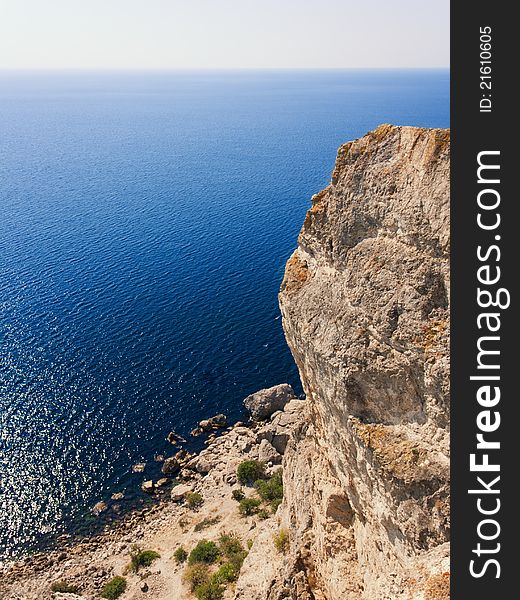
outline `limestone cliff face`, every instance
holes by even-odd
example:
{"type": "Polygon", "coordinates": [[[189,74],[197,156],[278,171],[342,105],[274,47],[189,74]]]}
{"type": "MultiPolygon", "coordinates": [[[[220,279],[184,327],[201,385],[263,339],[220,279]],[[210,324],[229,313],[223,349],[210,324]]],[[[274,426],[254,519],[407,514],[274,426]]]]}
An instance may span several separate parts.
{"type": "Polygon", "coordinates": [[[280,303],[286,337],[298,366],[309,405],[307,418],[288,445],[284,459],[285,499],[280,511],[281,525],[289,530],[291,542],[284,569],[274,570],[269,586],[257,598],[360,599],[380,600],[448,598],[449,471],[449,130],[433,130],[383,125],[362,138],[340,147],[330,186],[314,196],[298,240],[298,247],[288,262],[280,294],[280,303]]]}

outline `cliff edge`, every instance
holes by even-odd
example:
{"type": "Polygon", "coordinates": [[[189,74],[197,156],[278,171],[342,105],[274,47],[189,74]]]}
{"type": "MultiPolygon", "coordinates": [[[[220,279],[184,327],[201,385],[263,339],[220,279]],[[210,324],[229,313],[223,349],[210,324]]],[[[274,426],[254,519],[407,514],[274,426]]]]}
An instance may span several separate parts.
{"type": "MultiPolygon", "coordinates": [[[[308,402],[308,414],[289,444],[284,457],[284,501],[278,516],[290,535],[290,551],[281,570],[273,565],[263,590],[248,581],[248,564],[260,564],[254,550],[246,561],[238,586],[238,598],[353,600],[441,599],[449,597],[449,297],[449,130],[383,125],[361,138],[340,147],[330,185],[314,197],[298,239],[298,247],[288,261],[279,297],[286,337],[297,364],[308,402]]],[[[264,557],[264,570],[269,571],[269,557],[264,557]]]]}

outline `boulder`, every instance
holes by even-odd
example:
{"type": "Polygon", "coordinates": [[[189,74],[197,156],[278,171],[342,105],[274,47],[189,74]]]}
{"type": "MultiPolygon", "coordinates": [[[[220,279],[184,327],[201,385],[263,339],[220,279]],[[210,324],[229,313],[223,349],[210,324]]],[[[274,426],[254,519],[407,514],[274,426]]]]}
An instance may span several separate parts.
{"type": "Polygon", "coordinates": [[[265,463],[280,464],[282,460],[282,456],[272,444],[266,439],[262,439],[259,446],[258,451],[258,460],[265,463]]]}
{"type": "Polygon", "coordinates": [[[183,449],[180,449],[174,456],[174,458],[179,462],[177,463],[181,464],[185,462],[190,459],[191,456],[190,453],[183,449]]]}
{"type": "Polygon", "coordinates": [[[225,427],[227,426],[227,419],[226,415],[222,414],[218,414],[210,418],[200,421],[199,428],[204,432],[206,432],[225,427]]]}
{"type": "Polygon", "coordinates": [[[281,384],[270,388],[263,389],[250,395],[244,399],[244,405],[249,412],[253,420],[258,421],[268,419],[274,413],[283,409],[287,403],[296,397],[292,388],[289,384],[281,384]]]}
{"type": "Polygon", "coordinates": [[[199,456],[195,464],[195,469],[198,473],[202,474],[206,474],[210,472],[213,467],[214,466],[212,462],[210,462],[206,456],[199,456]]]}
{"type": "Polygon", "coordinates": [[[188,484],[179,484],[172,489],[171,494],[171,499],[175,502],[179,502],[184,499],[186,494],[192,491],[192,486],[188,484]]]}
{"type": "Polygon", "coordinates": [[[181,436],[173,430],[168,434],[167,438],[167,441],[174,445],[177,445],[183,442],[187,441],[181,436]]]}
{"type": "Polygon", "coordinates": [[[92,509],[92,513],[97,516],[102,513],[106,511],[108,507],[106,503],[102,501],[96,503],[92,509]]]}
{"type": "Polygon", "coordinates": [[[154,493],[155,487],[154,483],[152,480],[148,480],[144,482],[143,483],[141,487],[141,488],[143,492],[151,494],[154,493]]]}
{"type": "Polygon", "coordinates": [[[161,471],[163,474],[171,474],[176,472],[180,468],[180,464],[178,460],[175,456],[165,459],[165,460],[162,466],[161,471]]]}

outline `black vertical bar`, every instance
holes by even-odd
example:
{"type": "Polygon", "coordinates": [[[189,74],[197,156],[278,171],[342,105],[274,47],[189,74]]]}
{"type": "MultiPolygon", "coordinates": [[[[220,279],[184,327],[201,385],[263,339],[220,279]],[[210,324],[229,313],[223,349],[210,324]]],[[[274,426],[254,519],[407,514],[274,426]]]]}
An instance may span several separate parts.
{"type": "MultiPolygon", "coordinates": [[[[468,3],[452,1],[451,18],[452,261],[452,503],[451,593],[454,600],[505,599],[520,597],[516,574],[520,572],[520,553],[516,547],[520,516],[520,495],[515,492],[520,454],[520,429],[516,420],[517,406],[520,401],[519,387],[513,380],[516,358],[513,348],[518,327],[515,296],[511,293],[511,305],[506,309],[507,294],[499,289],[510,290],[520,268],[517,260],[515,211],[520,199],[518,191],[513,190],[513,180],[519,169],[512,165],[518,150],[512,150],[512,144],[516,142],[518,117],[513,111],[518,35],[513,35],[515,19],[512,13],[513,3],[476,1],[468,3]],[[481,405],[477,398],[478,391],[488,385],[495,395],[495,386],[500,388],[500,401],[493,407],[481,405]],[[500,338],[481,342],[481,348],[499,350],[501,354],[483,355],[481,362],[487,366],[498,364],[499,368],[478,368],[478,340],[483,336],[494,336],[500,338]],[[486,453],[490,464],[500,466],[500,471],[470,471],[470,455],[475,453],[475,463],[482,464],[486,453]],[[482,307],[478,301],[478,288],[489,291],[500,306],[482,307]],[[479,432],[488,441],[499,441],[500,449],[477,449],[479,432]],[[500,169],[483,169],[478,183],[478,157],[481,152],[495,152],[480,155],[481,161],[500,169]],[[492,285],[478,280],[478,269],[487,265],[489,269],[480,270],[481,279],[494,280],[500,268],[500,280],[492,285]],[[500,424],[496,430],[485,433],[478,426],[479,413],[482,426],[493,429],[500,417],[500,424]],[[486,226],[494,225],[499,214],[500,224],[493,230],[478,226],[479,212],[481,221],[486,226]],[[500,202],[496,209],[478,207],[479,192],[482,204],[492,207],[494,198],[500,202]],[[472,376],[486,377],[499,376],[499,380],[470,380],[472,376]],[[487,493],[467,493],[485,489],[478,477],[492,489],[487,493]],[[498,331],[490,332],[487,326],[491,320],[494,327],[500,325],[498,331]],[[496,313],[489,321],[478,315],[496,313]],[[497,514],[483,514],[483,510],[491,512],[499,507],[497,514]],[[501,480],[491,486],[497,475],[501,480]]],[[[486,304],[487,294],[481,296],[481,304],[486,304]]]]}

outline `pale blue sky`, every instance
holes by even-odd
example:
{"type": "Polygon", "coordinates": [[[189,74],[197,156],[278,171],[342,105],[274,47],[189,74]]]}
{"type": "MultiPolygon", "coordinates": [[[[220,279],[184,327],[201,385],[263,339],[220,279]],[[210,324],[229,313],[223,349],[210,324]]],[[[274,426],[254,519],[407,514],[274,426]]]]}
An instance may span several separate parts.
{"type": "Polygon", "coordinates": [[[449,63],[449,0],[265,0],[0,0],[0,68],[119,68],[128,69],[203,68],[338,68],[361,67],[447,67],[449,63]]]}

